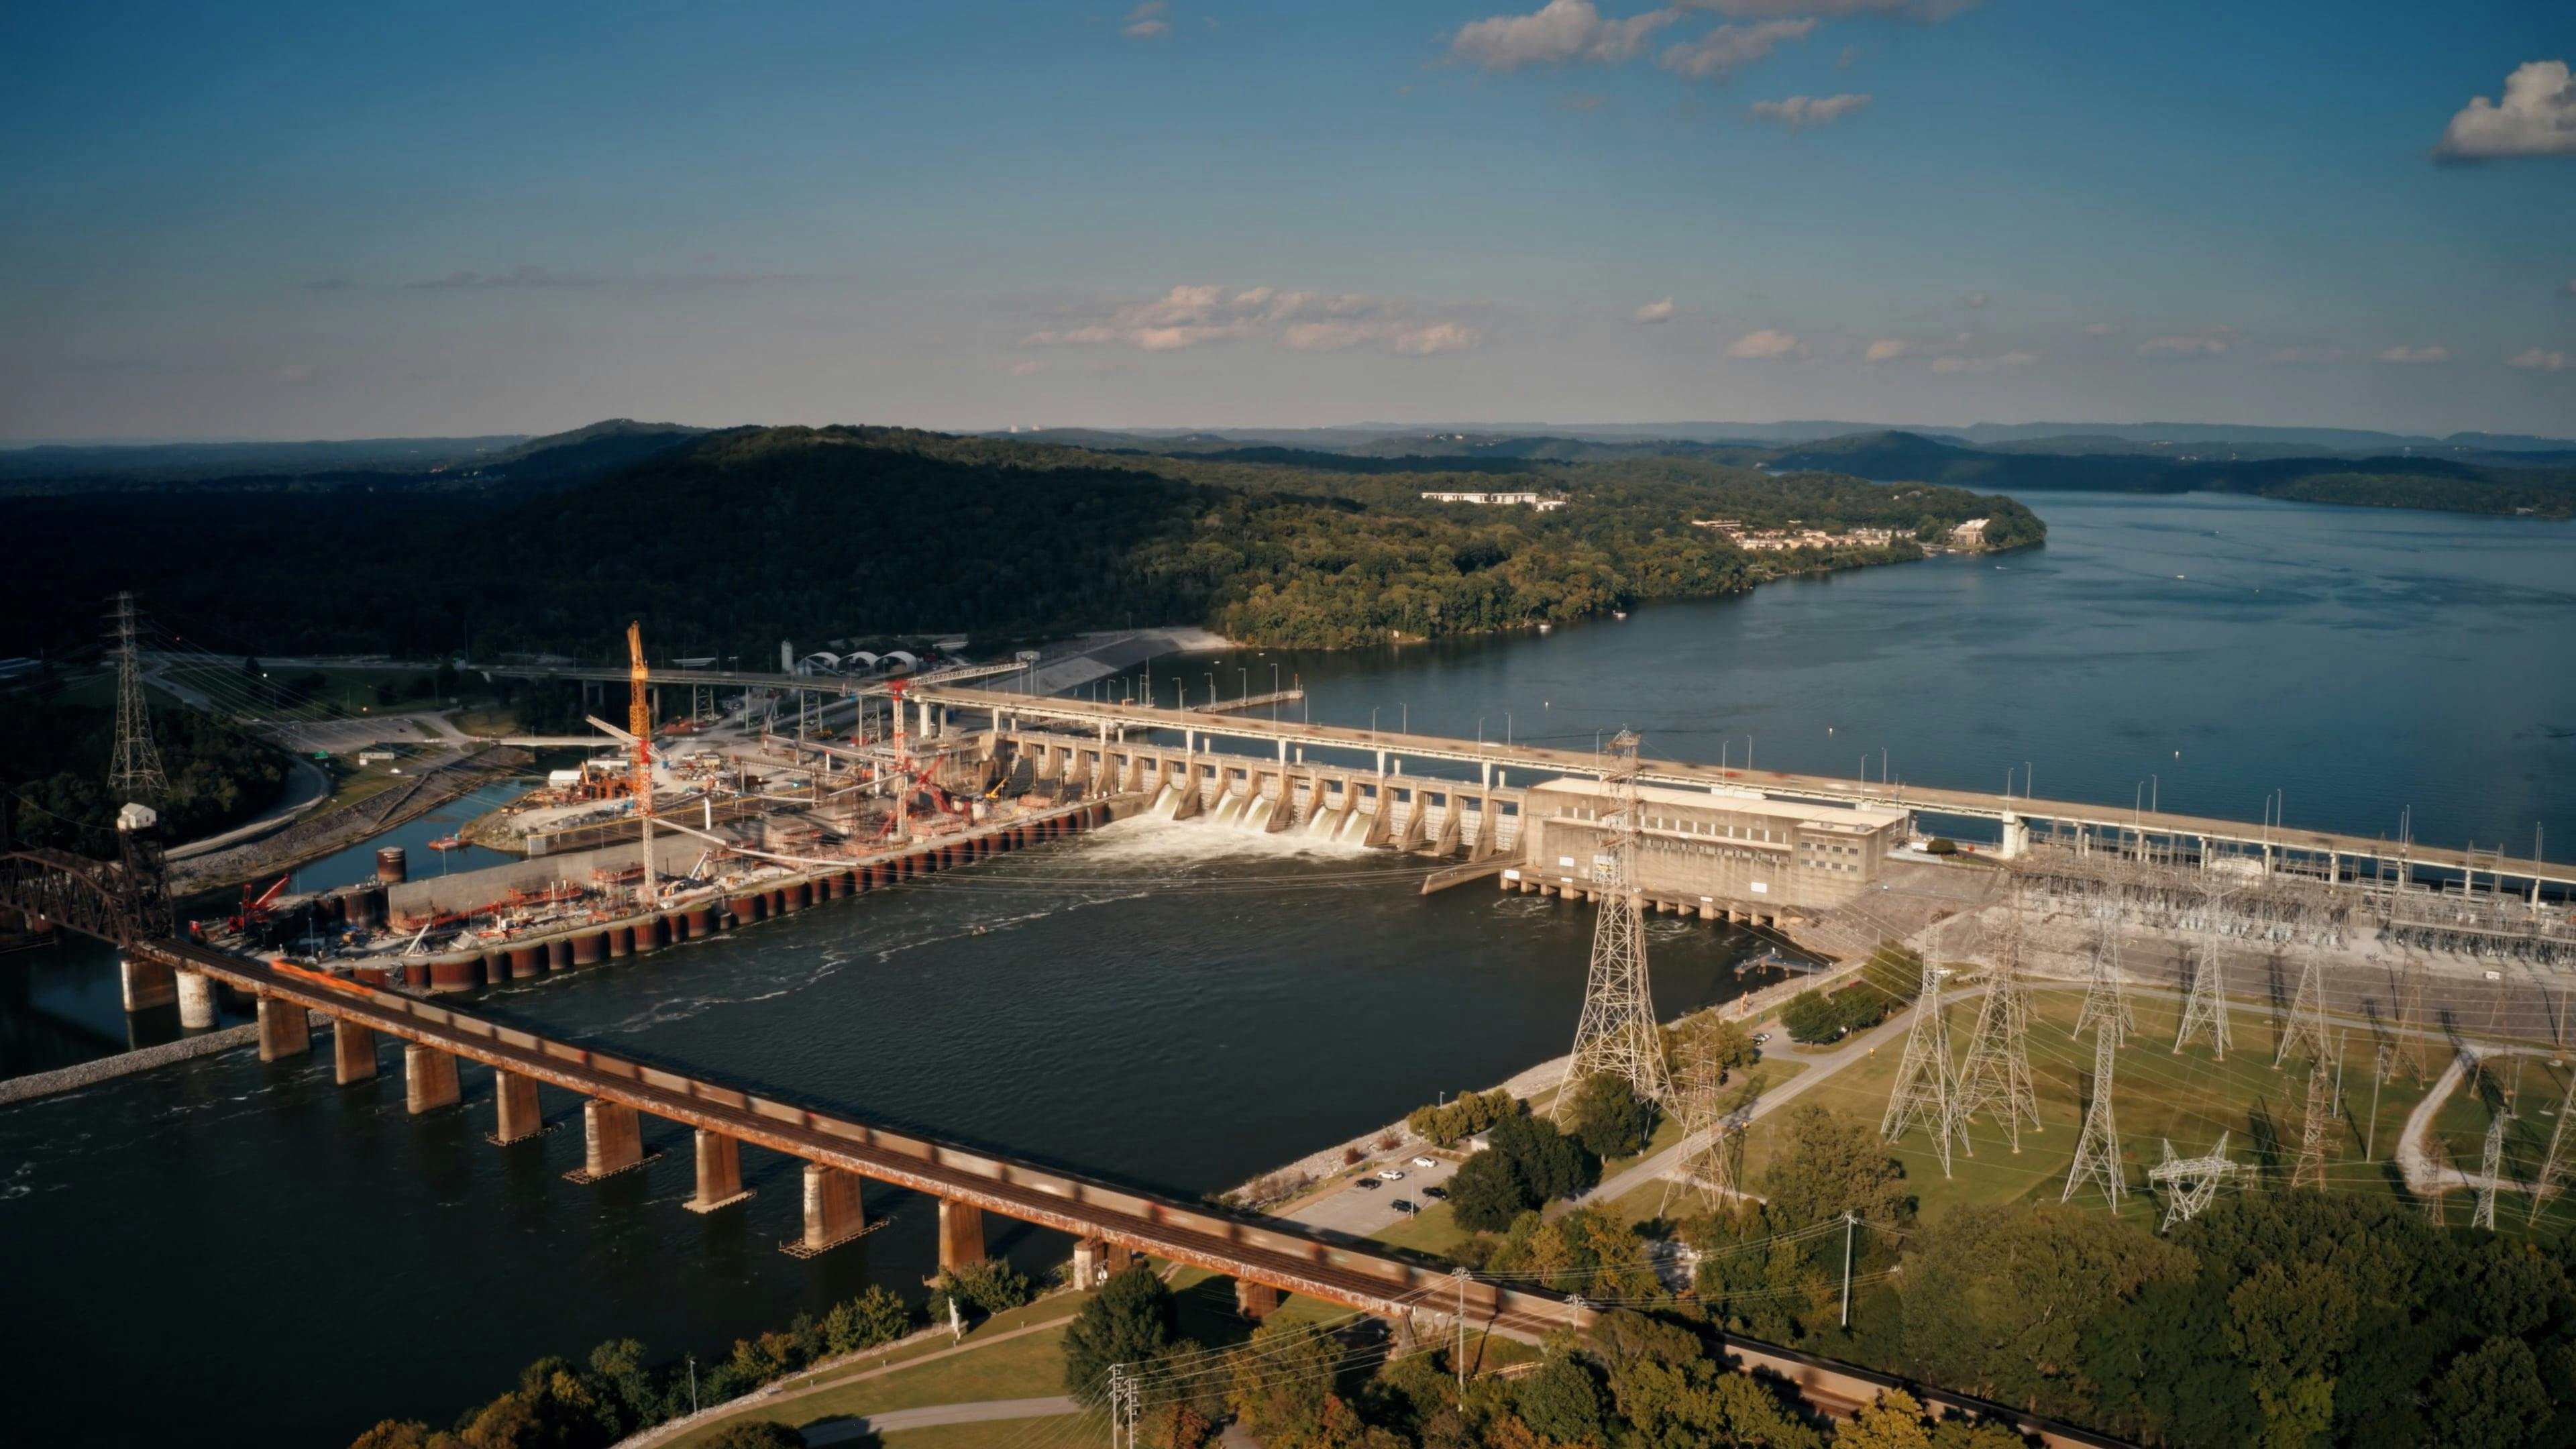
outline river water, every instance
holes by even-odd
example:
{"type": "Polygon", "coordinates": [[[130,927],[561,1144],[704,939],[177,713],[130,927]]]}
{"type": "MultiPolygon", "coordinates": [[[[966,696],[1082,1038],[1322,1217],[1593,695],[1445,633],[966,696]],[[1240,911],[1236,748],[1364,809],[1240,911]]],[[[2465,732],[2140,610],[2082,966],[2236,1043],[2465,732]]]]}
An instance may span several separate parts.
{"type": "MultiPolygon", "coordinates": [[[[1893,779],[1995,789],[2028,759],[2044,795],[2112,800],[2148,778],[2165,808],[2251,817],[2281,788],[2289,823],[2379,833],[2411,804],[2419,839],[2576,843],[2576,536],[2560,525],[2198,498],[2048,495],[2030,500],[2053,527],[2046,550],[1810,579],[1537,636],[1340,655],[1236,654],[1155,665],[1158,695],[1303,679],[1318,720],[1576,743],[1629,724],[1659,756],[1742,762],[1747,732],[1759,767],[1878,774],[1881,747],[1893,779]]],[[[808,1101],[1186,1194],[1218,1189],[1460,1087],[1484,1086],[1567,1047],[1591,922],[1579,908],[1472,887],[1425,898],[1393,857],[1180,823],[1131,822],[1090,837],[631,962],[488,992],[479,1009],[808,1101]]],[[[339,1443],[385,1414],[445,1421],[536,1357],[623,1335],[701,1356],[879,1280],[913,1291],[935,1257],[931,1203],[872,1188],[883,1231],[810,1263],[776,1251],[798,1228],[795,1164],[746,1151],[751,1202],[705,1218],[682,1210],[692,1167],[685,1133],[647,1124],[662,1161],[592,1188],[562,1181],[581,1153],[578,1102],[549,1091],[544,1110],[566,1129],[508,1151],[488,1146],[489,1074],[468,1069],[464,1111],[408,1118],[392,1052],[377,1083],[336,1089],[324,1054],[267,1067],[241,1052],[0,1111],[0,1241],[13,1291],[0,1351],[30,1385],[120,1383],[119,1396],[22,1394],[13,1413],[29,1442],[339,1443]],[[182,1349],[155,1321],[191,1324],[182,1349]]],[[[0,1018],[15,1040],[42,1019],[121,1037],[114,987],[70,987],[109,963],[71,951],[0,958],[0,1018]]],[[[1651,953],[1660,1008],[1670,1014],[1738,991],[1732,963],[1762,944],[1730,929],[1656,918],[1651,953]]],[[[995,1222],[997,1245],[1031,1269],[1063,1257],[1063,1240],[995,1222]]]]}

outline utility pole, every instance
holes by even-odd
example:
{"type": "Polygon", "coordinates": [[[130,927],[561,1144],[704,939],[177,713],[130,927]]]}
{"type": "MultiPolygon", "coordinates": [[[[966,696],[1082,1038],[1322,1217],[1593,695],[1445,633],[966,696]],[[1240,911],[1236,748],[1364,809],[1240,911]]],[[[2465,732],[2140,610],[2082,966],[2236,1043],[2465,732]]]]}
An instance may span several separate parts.
{"type": "Polygon", "coordinates": [[[1138,1384],[1129,1376],[1127,1364],[1117,1363],[1109,1367],[1109,1392],[1111,1423],[1111,1449],[1118,1449],[1122,1441],[1131,1449],[1137,1443],[1135,1417],[1138,1384]]]}
{"type": "Polygon", "coordinates": [[[2070,1201],[2077,1188],[2088,1180],[2099,1180],[2112,1211],[2117,1212],[2123,1192],[2123,1171],[2113,1106],[2112,1085],[2118,1039],[2115,1019],[2107,1017],[2095,1024],[2095,1059],[2092,1097],[2061,1202],[2070,1201]]]}
{"type": "Polygon", "coordinates": [[[1850,1295],[1855,1217],[1848,1209],[1844,1215],[1846,1227],[1846,1248],[1843,1269],[1843,1278],[1841,1304],[1841,1327],[1847,1330],[1849,1326],[1850,1295]]]}
{"type": "Polygon", "coordinates": [[[1585,997],[1569,1067],[1556,1102],[1555,1117],[1562,1123],[1580,1082],[1603,1073],[1624,1080],[1638,1098],[1661,1102],[1671,1094],[1662,1059],[1661,1039],[1651,995],[1637,877],[1641,824],[1637,733],[1623,728],[1609,743],[1600,774],[1613,808],[1597,838],[1594,877],[1602,898],[1596,924],[1585,997]]]}
{"type": "Polygon", "coordinates": [[[1909,1126],[1918,1121],[1932,1130],[1935,1149],[1947,1178],[1951,1173],[1951,1132],[1957,1126],[1948,1033],[1940,996],[1941,970],[1927,957],[1922,961],[1919,992],[1905,1050],[1881,1124],[1882,1136],[1892,1143],[1901,1138],[1909,1126]]]}
{"type": "Polygon", "coordinates": [[[115,595],[115,613],[118,683],[116,738],[109,783],[112,793],[126,800],[145,799],[157,802],[169,793],[167,778],[151,729],[141,673],[134,596],[129,590],[115,595]]]}
{"type": "Polygon", "coordinates": [[[1457,1383],[1462,1396],[1466,1386],[1466,1290],[1469,1274],[1465,1266],[1454,1268],[1452,1275],[1457,1295],[1455,1319],[1456,1329],[1456,1345],[1453,1357],[1457,1383]]]}
{"type": "Polygon", "coordinates": [[[1966,1124],[1979,1111],[1992,1106],[2007,1132],[2013,1153],[2019,1153],[2022,1118],[2027,1117],[2033,1133],[2042,1131],[2026,1044],[2031,1013],[2027,987],[2020,977],[2023,915],[2022,882],[2017,875],[2012,882],[2005,937],[1996,955],[1996,969],[1983,999],[1965,1058],[1955,1080],[1952,1106],[1958,1139],[1967,1146],[1966,1124]]]}

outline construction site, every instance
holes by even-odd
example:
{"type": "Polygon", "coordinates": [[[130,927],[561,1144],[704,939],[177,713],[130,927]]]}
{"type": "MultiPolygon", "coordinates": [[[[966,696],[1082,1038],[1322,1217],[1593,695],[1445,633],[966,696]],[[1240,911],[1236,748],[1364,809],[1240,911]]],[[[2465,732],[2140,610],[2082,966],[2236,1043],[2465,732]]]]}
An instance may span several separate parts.
{"type": "Polygon", "coordinates": [[[406,849],[379,849],[372,880],[290,895],[286,880],[243,888],[240,910],[220,920],[189,922],[190,934],[214,948],[274,956],[378,986],[433,992],[457,991],[640,954],[1097,826],[1113,809],[1062,780],[1036,780],[1025,762],[1014,775],[983,739],[907,729],[906,679],[880,685],[882,717],[854,698],[858,719],[837,731],[807,707],[783,722],[773,707],[730,729],[703,729],[700,716],[658,728],[639,629],[629,628],[632,673],[624,725],[590,717],[610,751],[549,775],[546,784],[430,846],[437,851],[470,839],[525,855],[512,864],[414,879],[406,849]]]}

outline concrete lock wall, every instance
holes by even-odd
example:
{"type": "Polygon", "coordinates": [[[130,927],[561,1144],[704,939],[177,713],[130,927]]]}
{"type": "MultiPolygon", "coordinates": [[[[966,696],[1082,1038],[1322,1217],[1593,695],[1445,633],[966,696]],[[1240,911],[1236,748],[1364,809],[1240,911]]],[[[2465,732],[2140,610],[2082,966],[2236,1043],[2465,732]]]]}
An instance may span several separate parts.
{"type": "MultiPolygon", "coordinates": [[[[564,882],[590,886],[596,871],[619,871],[636,865],[642,858],[640,842],[498,865],[456,875],[419,880],[386,888],[389,924],[397,929],[414,928],[436,914],[472,909],[488,903],[513,890],[534,890],[564,882]]],[[[709,847],[704,841],[675,833],[657,837],[655,848],[656,871],[676,875],[690,868],[709,847]]]]}

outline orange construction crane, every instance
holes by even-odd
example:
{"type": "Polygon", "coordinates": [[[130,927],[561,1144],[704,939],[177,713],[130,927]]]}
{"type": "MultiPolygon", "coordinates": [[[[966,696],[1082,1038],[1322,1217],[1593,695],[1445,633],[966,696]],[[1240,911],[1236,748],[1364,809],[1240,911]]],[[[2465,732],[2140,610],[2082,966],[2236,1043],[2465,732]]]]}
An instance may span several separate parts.
{"type": "Polygon", "coordinates": [[[641,643],[639,621],[631,621],[627,634],[630,653],[630,692],[629,729],[635,740],[630,790],[641,825],[643,856],[643,895],[648,905],[658,900],[658,883],[653,858],[654,847],[652,826],[653,788],[650,748],[652,714],[648,691],[649,673],[641,643]]]}

